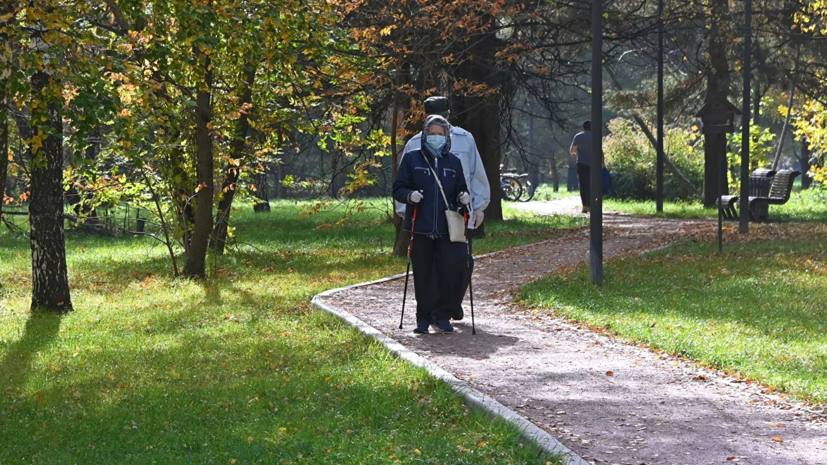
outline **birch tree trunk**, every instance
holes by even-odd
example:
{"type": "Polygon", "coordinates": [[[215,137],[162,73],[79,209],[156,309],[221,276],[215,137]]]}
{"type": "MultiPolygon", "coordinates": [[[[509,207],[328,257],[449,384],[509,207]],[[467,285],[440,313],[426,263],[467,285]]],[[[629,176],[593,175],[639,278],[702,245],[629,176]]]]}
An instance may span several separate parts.
{"type": "Polygon", "coordinates": [[[29,211],[31,228],[30,233],[32,260],[32,311],[48,311],[58,313],[66,313],[72,310],[66,260],[63,211],[63,146],[62,122],[58,103],[48,96],[50,87],[55,85],[46,71],[37,71],[32,78],[32,100],[38,104],[32,111],[30,122],[32,133],[36,135],[32,141],[31,184],[32,191],[29,211]]]}

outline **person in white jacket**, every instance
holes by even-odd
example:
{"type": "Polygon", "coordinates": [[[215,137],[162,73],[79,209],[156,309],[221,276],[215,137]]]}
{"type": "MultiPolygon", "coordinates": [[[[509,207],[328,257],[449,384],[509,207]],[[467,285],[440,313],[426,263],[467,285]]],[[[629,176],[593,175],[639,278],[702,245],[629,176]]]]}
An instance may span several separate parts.
{"type": "MultiPolygon", "coordinates": [[[[467,225],[468,229],[475,229],[480,227],[484,220],[484,211],[491,201],[490,186],[473,134],[457,126],[450,127],[452,145],[451,152],[457,156],[461,163],[471,197],[471,209],[467,225]]],[[[426,116],[439,115],[448,118],[450,111],[450,106],[448,98],[440,96],[425,99],[424,105],[426,116]]],[[[406,144],[398,161],[401,163],[405,153],[421,148],[421,133],[417,133],[406,144]]],[[[396,213],[404,218],[406,208],[404,204],[395,201],[396,213]]],[[[455,309],[453,316],[453,320],[461,320],[464,316],[462,307],[455,309]]],[[[470,277],[469,272],[463,281],[463,295],[468,288],[470,277]]],[[[468,257],[473,271],[473,255],[468,257]]],[[[469,234],[469,245],[473,245],[472,234],[469,234]]]]}

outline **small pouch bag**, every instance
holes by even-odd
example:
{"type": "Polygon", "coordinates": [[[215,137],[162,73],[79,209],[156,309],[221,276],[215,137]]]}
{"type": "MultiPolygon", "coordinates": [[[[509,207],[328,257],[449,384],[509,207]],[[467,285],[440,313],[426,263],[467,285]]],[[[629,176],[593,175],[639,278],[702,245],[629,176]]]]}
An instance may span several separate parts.
{"type": "Polygon", "coordinates": [[[466,242],[465,231],[465,224],[464,217],[459,212],[454,211],[447,207],[449,204],[442,185],[435,171],[434,171],[426,157],[425,160],[434,176],[441,193],[445,202],[446,207],[445,214],[448,227],[450,242],[466,242]]]}

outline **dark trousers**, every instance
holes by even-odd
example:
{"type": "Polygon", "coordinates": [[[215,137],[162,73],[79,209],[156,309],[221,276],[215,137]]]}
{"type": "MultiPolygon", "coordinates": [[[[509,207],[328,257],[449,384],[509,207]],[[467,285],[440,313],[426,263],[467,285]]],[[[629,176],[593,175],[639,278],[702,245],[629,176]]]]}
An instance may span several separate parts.
{"type": "MultiPolygon", "coordinates": [[[[470,283],[471,274],[473,271],[474,262],[473,255],[471,255],[470,259],[466,261],[466,265],[463,269],[461,292],[460,298],[453,309],[451,315],[453,317],[462,313],[462,301],[465,296],[470,283]]],[[[473,248],[473,238],[474,230],[466,229],[466,237],[468,241],[468,247],[466,251],[472,254],[473,248]]],[[[436,290],[437,294],[439,291],[436,282],[438,278],[436,271],[436,264],[434,264],[434,272],[432,276],[432,289],[436,290]]],[[[433,297],[434,300],[437,297],[433,297]]]]}
{"type": "Polygon", "coordinates": [[[461,305],[463,294],[463,276],[467,274],[466,261],[466,244],[451,242],[447,235],[432,239],[422,234],[415,234],[412,247],[411,258],[413,269],[415,293],[417,302],[417,319],[424,318],[431,320],[449,320],[453,314],[455,308],[461,305]]]}
{"type": "Polygon", "coordinates": [[[590,206],[590,166],[579,163],[575,166],[577,166],[577,172],[579,180],[580,188],[580,195],[582,204],[585,208],[590,206]]]}
{"type": "Polygon", "coordinates": [[[567,189],[570,193],[579,189],[576,165],[569,168],[568,167],[567,184],[567,189]]]}

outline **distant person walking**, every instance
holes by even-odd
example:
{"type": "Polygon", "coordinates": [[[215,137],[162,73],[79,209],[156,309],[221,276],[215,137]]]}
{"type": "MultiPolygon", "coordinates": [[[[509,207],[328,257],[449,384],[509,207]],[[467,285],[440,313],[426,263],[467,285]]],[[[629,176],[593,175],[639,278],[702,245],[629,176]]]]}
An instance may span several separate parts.
{"type": "Polygon", "coordinates": [[[576,161],[577,173],[579,179],[581,203],[582,203],[582,212],[587,214],[590,210],[590,196],[591,146],[591,122],[587,121],[583,123],[583,132],[576,134],[571,145],[570,152],[572,156],[576,161]]]}

